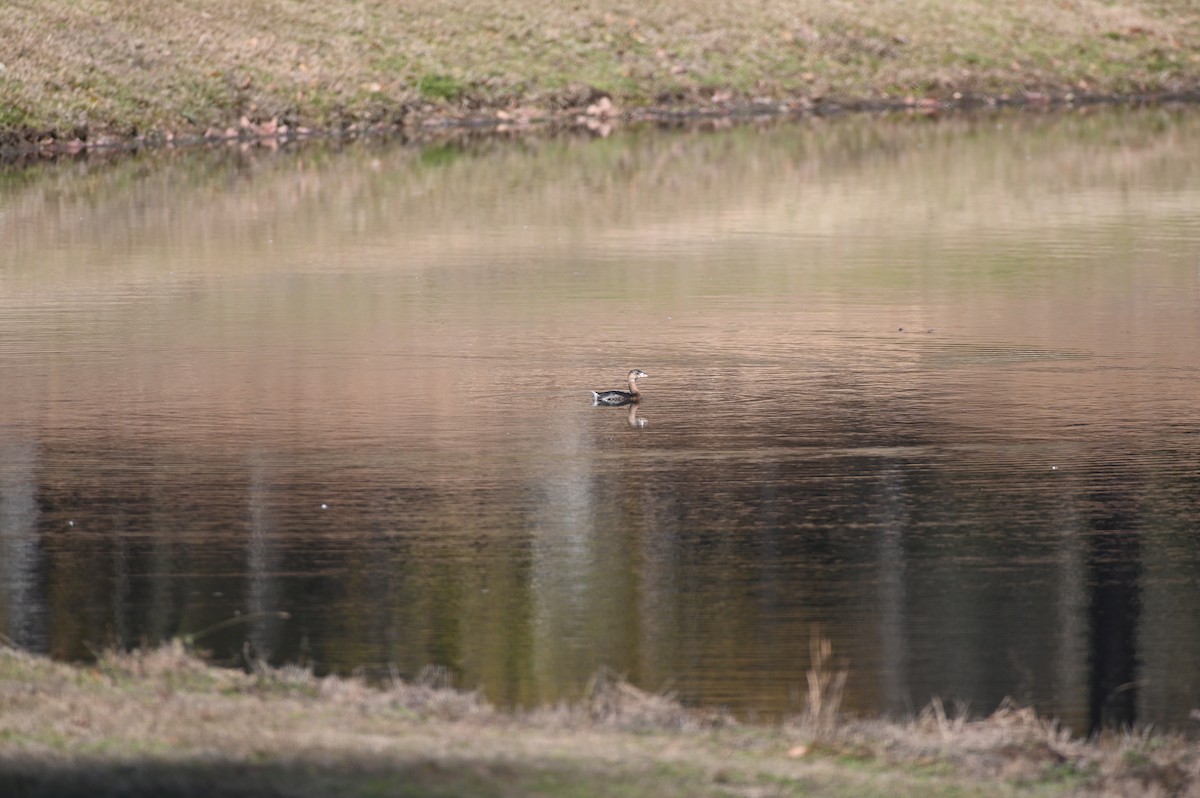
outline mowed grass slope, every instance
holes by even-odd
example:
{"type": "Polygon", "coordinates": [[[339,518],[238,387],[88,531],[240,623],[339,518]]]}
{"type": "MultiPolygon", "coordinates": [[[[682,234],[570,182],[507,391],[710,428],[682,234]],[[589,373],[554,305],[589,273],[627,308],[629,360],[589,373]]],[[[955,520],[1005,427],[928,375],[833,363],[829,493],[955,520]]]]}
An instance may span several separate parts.
{"type": "Polygon", "coordinates": [[[271,120],[324,129],[356,124],[391,124],[439,114],[485,113],[504,108],[527,114],[581,107],[607,94],[618,108],[720,106],[758,101],[807,103],[824,99],[949,98],[956,94],[1001,97],[1032,93],[1134,95],[1190,92],[1200,88],[1200,7],[1190,0],[742,0],[669,0],[653,3],[534,0],[192,0],[53,0],[8,0],[0,9],[0,132],[58,137],[163,134],[271,120]]]}
{"type": "Polygon", "coordinates": [[[498,711],[475,696],[429,685],[398,683],[378,688],[336,677],[317,679],[304,671],[261,669],[252,674],[209,667],[178,646],[103,658],[94,666],[70,666],[0,647],[0,794],[11,797],[237,795],[316,796],[643,796],[651,798],[830,796],[1144,796],[1195,795],[1200,786],[1200,756],[1192,742],[1177,736],[1106,735],[1094,741],[1079,741],[1025,709],[1003,706],[987,720],[968,722],[947,718],[939,705],[909,723],[844,721],[818,713],[778,727],[745,726],[717,714],[690,711],[665,697],[646,694],[620,681],[598,680],[593,690],[573,705],[522,713],[498,711]]]}

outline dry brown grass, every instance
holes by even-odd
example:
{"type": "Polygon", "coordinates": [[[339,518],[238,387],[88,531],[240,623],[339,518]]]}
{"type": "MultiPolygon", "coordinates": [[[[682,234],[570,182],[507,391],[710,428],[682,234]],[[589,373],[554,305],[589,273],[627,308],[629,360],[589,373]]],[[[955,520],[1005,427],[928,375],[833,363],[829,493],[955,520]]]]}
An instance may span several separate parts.
{"type": "Polygon", "coordinates": [[[631,795],[635,796],[776,795],[1175,795],[1200,795],[1200,753],[1185,739],[1168,735],[1107,735],[1095,741],[1080,741],[1030,710],[1006,704],[985,720],[950,719],[936,707],[908,723],[803,717],[778,727],[744,726],[722,715],[693,712],[665,696],[650,695],[608,675],[596,680],[582,702],[528,713],[500,712],[473,695],[430,684],[371,686],[358,679],[318,678],[303,670],[261,668],[250,674],[209,667],[178,644],[154,650],[104,656],[95,666],[68,666],[10,649],[0,650],[0,794],[21,796],[274,794],[279,795],[631,795]]]}
{"type": "Polygon", "coordinates": [[[806,673],[807,693],[805,719],[808,724],[821,729],[833,726],[838,720],[845,686],[848,676],[848,669],[844,663],[838,664],[834,662],[832,643],[815,629],[810,639],[810,665],[806,673]]]}
{"type": "Polygon", "coordinates": [[[507,118],[524,119],[564,108],[583,109],[602,94],[611,95],[618,109],[659,105],[720,108],[757,101],[803,105],[826,98],[949,97],[959,92],[1000,96],[1034,92],[1129,93],[1195,91],[1200,85],[1200,18],[1193,4],[1179,0],[1133,0],[1116,5],[1099,0],[1009,2],[990,0],[769,0],[749,4],[724,0],[699,0],[633,5],[617,1],[565,4],[543,0],[386,3],[378,0],[212,0],[81,0],[69,4],[13,0],[0,8],[0,131],[65,137],[238,128],[274,133],[300,126],[331,127],[409,122],[445,112],[503,111],[507,118]]]}

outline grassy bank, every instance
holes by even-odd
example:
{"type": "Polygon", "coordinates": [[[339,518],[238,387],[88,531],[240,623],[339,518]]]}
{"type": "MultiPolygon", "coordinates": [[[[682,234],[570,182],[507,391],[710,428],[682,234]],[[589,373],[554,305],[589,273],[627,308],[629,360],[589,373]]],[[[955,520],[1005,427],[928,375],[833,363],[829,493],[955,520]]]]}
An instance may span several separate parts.
{"type": "Polygon", "coordinates": [[[1192,0],[1028,0],[764,0],[750,4],[728,0],[693,0],[657,3],[562,3],[543,0],[486,0],[390,3],[377,0],[79,0],[71,3],[14,0],[0,5],[0,129],[5,141],[86,142],[144,137],[156,140],[200,133],[286,135],[301,131],[408,125],[465,115],[519,122],[555,115],[616,116],[647,108],[719,111],[761,105],[798,109],[847,100],[910,102],[980,98],[1038,101],[1048,98],[1165,95],[1200,90],[1200,14],[1192,0]]]}
{"type": "Polygon", "coordinates": [[[823,711],[778,727],[744,726],[718,714],[688,711],[667,698],[645,694],[619,681],[601,681],[585,699],[571,706],[522,713],[500,712],[477,697],[427,684],[398,683],[386,688],[289,669],[245,673],[210,667],[177,646],[103,659],[95,666],[69,666],[9,649],[0,650],[0,793],[7,796],[272,794],[292,796],[361,795],[588,796],[833,796],[1195,795],[1200,786],[1200,754],[1181,738],[1119,734],[1088,742],[1076,740],[1030,711],[1006,707],[977,723],[950,720],[936,707],[909,724],[836,720],[823,711]]]}

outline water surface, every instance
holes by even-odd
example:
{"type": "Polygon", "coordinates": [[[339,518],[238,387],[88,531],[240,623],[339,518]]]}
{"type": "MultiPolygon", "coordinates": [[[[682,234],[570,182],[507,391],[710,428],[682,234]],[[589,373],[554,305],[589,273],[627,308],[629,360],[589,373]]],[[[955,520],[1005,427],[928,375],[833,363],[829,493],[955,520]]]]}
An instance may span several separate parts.
{"type": "Polygon", "coordinates": [[[432,664],[503,703],[530,704],[574,696],[601,665],[692,703],[769,717],[801,708],[811,635],[819,629],[850,672],[844,707],[861,713],[912,713],[935,695],[985,713],[1010,695],[1083,730],[1105,720],[1183,726],[1200,700],[1200,282],[1200,114],[1164,109],[926,119],[857,117],[715,131],[633,130],[609,139],[470,140],[423,148],[384,144],[251,154],[231,150],[49,165],[0,179],[0,631],[20,644],[64,658],[201,631],[241,613],[249,619],[201,638],[222,660],[306,661],[322,671],[414,674],[432,664]],[[590,407],[588,389],[616,387],[633,366],[649,372],[638,411],[590,407]]]}

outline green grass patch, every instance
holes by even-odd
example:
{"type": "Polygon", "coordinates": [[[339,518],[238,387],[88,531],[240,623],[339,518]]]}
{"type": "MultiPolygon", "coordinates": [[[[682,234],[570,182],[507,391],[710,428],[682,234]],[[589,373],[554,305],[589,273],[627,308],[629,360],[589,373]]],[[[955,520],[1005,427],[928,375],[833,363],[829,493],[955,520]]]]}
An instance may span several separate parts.
{"type": "Polygon", "coordinates": [[[6,99],[15,96],[17,92],[10,82],[0,80],[0,130],[15,130],[27,127],[36,127],[39,123],[38,118],[23,107],[20,103],[6,99]]]}
{"type": "Polygon", "coordinates": [[[450,76],[442,74],[428,74],[421,77],[417,83],[417,88],[420,94],[427,99],[438,101],[456,100],[466,93],[466,86],[460,81],[450,76]]]}

